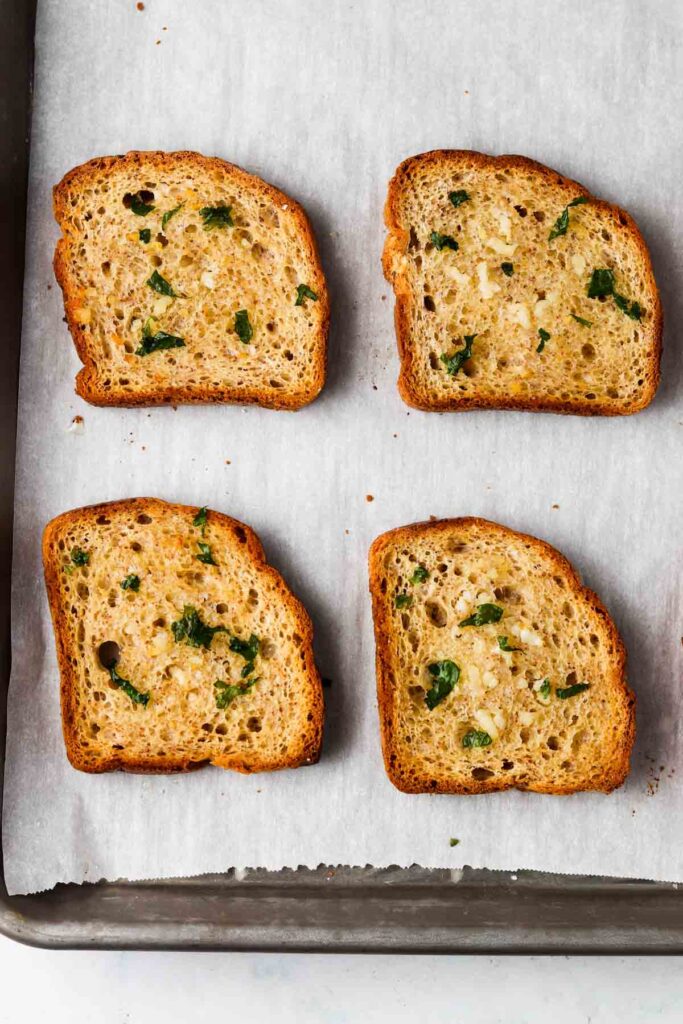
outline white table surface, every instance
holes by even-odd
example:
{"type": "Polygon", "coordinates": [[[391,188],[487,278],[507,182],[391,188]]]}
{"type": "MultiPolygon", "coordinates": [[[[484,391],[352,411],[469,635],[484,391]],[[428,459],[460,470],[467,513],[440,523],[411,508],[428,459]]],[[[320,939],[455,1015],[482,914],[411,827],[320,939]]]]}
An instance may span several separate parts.
{"type": "Polygon", "coordinates": [[[286,1024],[398,1024],[420,1022],[427,1024],[542,1024],[630,1024],[634,1022],[680,1022],[683,1018],[683,960],[671,958],[466,957],[161,953],[55,952],[26,948],[0,938],[0,1024],[32,1024],[49,1019],[50,1024],[194,1024],[219,1017],[228,1021],[286,1024]]]}

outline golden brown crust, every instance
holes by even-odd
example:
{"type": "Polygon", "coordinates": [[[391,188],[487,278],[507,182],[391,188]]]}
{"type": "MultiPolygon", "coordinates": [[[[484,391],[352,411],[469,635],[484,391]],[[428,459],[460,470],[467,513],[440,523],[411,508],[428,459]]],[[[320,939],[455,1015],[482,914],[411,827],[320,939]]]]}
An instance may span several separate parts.
{"type": "Polygon", "coordinates": [[[92,405],[126,407],[174,404],[200,404],[213,403],[256,404],[270,409],[296,410],[312,402],[319,394],[325,383],[330,310],[327,286],[311,224],[301,205],[285,193],[238,166],[216,157],[207,157],[194,151],[130,151],[124,155],[96,157],[70,170],[53,189],[53,212],[63,234],[56,244],[53,262],[55,277],[63,293],[67,324],[83,367],[76,377],[76,393],[92,405]],[[170,385],[131,394],[100,388],[83,326],[75,315],[81,300],[70,272],[72,242],[69,237],[66,198],[72,188],[86,188],[97,175],[124,166],[163,170],[170,161],[182,161],[202,172],[213,171],[233,179],[238,186],[260,193],[270,204],[287,204],[297,224],[312,270],[311,286],[318,296],[318,309],[321,319],[316,357],[314,383],[306,393],[272,394],[259,388],[235,387],[207,388],[170,385]]]}
{"type": "Polygon", "coordinates": [[[517,155],[490,156],[479,152],[455,150],[434,150],[405,159],[398,167],[389,184],[384,210],[384,219],[388,232],[382,256],[384,276],[393,285],[395,293],[394,318],[398,352],[401,361],[398,386],[402,399],[411,407],[424,411],[465,411],[477,408],[550,412],[563,414],[608,416],[635,413],[647,407],[653,399],[659,384],[663,326],[662,306],[647,247],[634,219],[624,210],[616,205],[595,197],[581,184],[532,159],[517,155]],[[640,400],[627,409],[606,402],[561,400],[548,396],[510,396],[506,398],[470,397],[441,398],[427,394],[415,386],[415,375],[412,370],[414,351],[411,345],[412,296],[405,280],[392,273],[392,259],[395,254],[404,252],[409,237],[400,222],[399,201],[415,166],[445,165],[479,168],[520,168],[532,171],[541,178],[568,189],[573,197],[578,194],[589,197],[593,206],[612,218],[616,231],[630,234],[646,272],[653,311],[652,333],[653,351],[650,373],[647,380],[650,387],[643,390],[640,400]]]}
{"type": "Polygon", "coordinates": [[[48,522],[43,531],[42,550],[45,581],[53,625],[59,669],[63,733],[68,759],[74,768],[89,773],[120,771],[147,774],[166,774],[190,771],[209,763],[243,773],[298,767],[316,763],[320,758],[324,715],[324,705],[321,680],[314,660],[312,623],[304,607],[291,591],[278,571],[267,562],[264,550],[256,533],[247,525],[222,513],[208,510],[206,520],[236,534],[246,547],[258,569],[270,577],[297,622],[297,631],[302,639],[304,671],[311,688],[310,721],[299,748],[265,765],[239,756],[194,761],[188,758],[174,758],[170,755],[142,760],[131,758],[124,751],[93,763],[82,756],[76,723],[76,672],[71,660],[69,631],[61,600],[60,571],[54,543],[70,525],[80,522],[85,516],[93,520],[110,510],[137,515],[150,512],[171,511],[193,518],[200,509],[196,507],[168,503],[160,499],[141,497],[101,503],[67,511],[48,522]]]}
{"type": "Polygon", "coordinates": [[[608,793],[622,785],[628,773],[630,753],[635,739],[635,696],[626,684],[626,650],[617,629],[602,601],[592,590],[583,586],[579,575],[569,561],[547,542],[478,517],[463,517],[454,519],[420,522],[393,529],[377,537],[371,546],[369,554],[369,576],[376,646],[377,693],[383,755],[386,773],[394,786],[405,793],[448,793],[461,795],[502,791],[514,788],[549,794],[566,795],[587,789],[608,793]],[[611,757],[598,784],[573,787],[564,786],[553,781],[536,783],[523,787],[501,781],[500,775],[481,781],[474,779],[465,788],[448,776],[435,772],[421,776],[413,772],[407,778],[402,770],[399,745],[394,734],[394,694],[393,673],[389,655],[389,639],[392,628],[387,597],[382,591],[383,559],[386,553],[398,543],[403,544],[429,533],[438,534],[469,526],[495,530],[536,549],[540,557],[553,565],[555,572],[563,576],[578,600],[585,602],[599,617],[614,652],[612,677],[609,681],[615,720],[623,722],[620,740],[611,751],[611,757]]]}

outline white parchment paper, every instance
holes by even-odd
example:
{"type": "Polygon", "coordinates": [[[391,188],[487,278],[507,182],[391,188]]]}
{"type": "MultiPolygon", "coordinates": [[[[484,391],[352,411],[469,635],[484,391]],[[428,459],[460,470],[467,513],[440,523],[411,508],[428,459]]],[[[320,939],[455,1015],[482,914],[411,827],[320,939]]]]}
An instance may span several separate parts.
{"type": "Polygon", "coordinates": [[[327,863],[540,869],[683,880],[683,737],[681,733],[681,521],[683,413],[680,340],[683,207],[681,201],[683,8],[676,2],[441,0],[319,0],[148,0],[142,13],[131,0],[46,0],[39,4],[17,468],[13,613],[13,655],[4,810],[4,867],[10,892],[28,892],[66,881],[187,875],[239,866],[278,867],[327,863]],[[185,777],[86,776],[67,765],[60,729],[57,668],[40,563],[41,528],[52,515],[89,502],[147,494],[222,510],[251,524],[313,616],[319,667],[331,679],[323,761],[308,769],[247,778],[210,768],[185,777]],[[608,420],[511,413],[421,414],[399,400],[390,290],[381,277],[382,207],[387,180],[401,158],[436,146],[523,153],[557,168],[633,212],[651,249],[668,324],[661,388],[652,407],[636,417],[608,420]],[[465,798],[401,795],[386,780],[380,757],[366,560],[370,540],[390,527],[429,517],[482,515],[546,538],[568,556],[610,607],[629,649],[630,681],[638,696],[638,737],[630,780],[616,794],[557,798],[518,793],[465,798]],[[158,147],[195,149],[235,161],[294,194],[311,213],[334,300],[328,383],[319,401],[297,414],[225,407],[125,411],[90,408],[72,393],[77,364],[50,263],[57,232],[51,217],[51,187],[67,169],[95,155],[158,147]],[[66,430],[76,414],[85,418],[82,434],[66,430]]]}

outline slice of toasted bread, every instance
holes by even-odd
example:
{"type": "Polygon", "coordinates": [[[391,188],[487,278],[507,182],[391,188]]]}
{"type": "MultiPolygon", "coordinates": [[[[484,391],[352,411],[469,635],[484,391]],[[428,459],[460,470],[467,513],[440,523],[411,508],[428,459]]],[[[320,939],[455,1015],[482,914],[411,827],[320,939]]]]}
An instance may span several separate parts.
{"type": "Polygon", "coordinates": [[[70,171],[54,189],[54,212],[62,232],[54,257],[55,275],[63,290],[67,322],[83,366],[75,381],[78,394],[92,404],[125,406],[207,402],[255,403],[269,408],[296,409],[312,401],[324,385],[329,305],[326,285],[309,221],[299,204],[266,182],[223,160],[189,152],[131,152],[124,156],[96,158],[70,171]]]}
{"type": "Polygon", "coordinates": [[[390,183],[384,214],[388,233],[383,254],[383,269],[396,294],[395,323],[401,365],[398,388],[405,402],[421,410],[518,409],[564,413],[613,415],[637,412],[652,400],[659,381],[662,323],[661,307],[648,252],[634,220],[624,211],[591,195],[584,187],[537,163],[520,156],[491,157],[467,151],[433,151],[403,161],[390,183]]]}
{"type": "Polygon", "coordinates": [[[386,772],[395,786],[404,792],[479,793],[514,788],[561,795],[583,790],[610,791],[624,782],[635,732],[635,699],[625,683],[625,651],[617,631],[599,597],[584,587],[568,560],[546,543],[483,519],[464,518],[415,524],[390,531],[376,539],[370,551],[370,581],[375,629],[379,712],[386,772]]]}
{"type": "Polygon", "coordinates": [[[68,757],[74,767],[87,772],[118,770],[156,773],[184,771],[208,762],[245,773],[311,764],[319,758],[324,702],[312,651],[312,629],[308,614],[267,561],[254,531],[226,515],[140,497],[65,512],[46,526],[43,539],[44,568],[60,667],[63,729],[68,757]]]}

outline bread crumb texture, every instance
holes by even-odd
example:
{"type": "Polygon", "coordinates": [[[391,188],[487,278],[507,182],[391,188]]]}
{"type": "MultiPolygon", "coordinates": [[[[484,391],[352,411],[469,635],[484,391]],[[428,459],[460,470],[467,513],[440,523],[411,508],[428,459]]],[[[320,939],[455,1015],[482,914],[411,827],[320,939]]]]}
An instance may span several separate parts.
{"type": "Polygon", "coordinates": [[[60,667],[63,728],[68,756],[73,766],[88,773],[119,769],[142,772],[184,771],[208,762],[247,773],[314,763],[319,758],[323,717],[322,691],[312,652],[312,627],[307,614],[276,571],[267,564],[258,538],[247,526],[219,513],[166,503],[156,499],[133,499],[68,511],[47,524],[43,540],[44,568],[60,667]]]}
{"type": "Polygon", "coordinates": [[[131,152],[124,156],[96,158],[70,171],[54,189],[54,212],[62,233],[55,252],[55,273],[64,294],[67,322],[83,366],[77,377],[76,391],[92,404],[128,406],[194,402],[254,403],[273,408],[298,408],[313,400],[324,385],[329,307],[326,285],[310,224],[298,203],[260,179],[227,162],[190,152],[131,152]]]}
{"type": "Polygon", "coordinates": [[[477,793],[514,788],[561,795],[583,790],[611,791],[625,780],[635,733],[635,699],[625,683],[625,651],[617,631],[599,597],[585,588],[567,560],[546,543],[485,520],[469,518],[415,524],[383,534],[373,544],[370,555],[370,578],[376,639],[378,696],[385,767],[392,783],[405,792],[477,793]]]}
{"type": "Polygon", "coordinates": [[[661,306],[647,248],[633,219],[624,210],[592,196],[583,186],[536,162],[517,156],[492,157],[467,151],[435,151],[408,159],[399,166],[389,186],[385,215],[388,232],[383,255],[383,269],[396,294],[395,320],[401,367],[398,387],[406,403],[425,410],[463,410],[480,407],[543,410],[565,413],[615,415],[637,412],[651,401],[658,386],[662,327],[661,306]]]}

